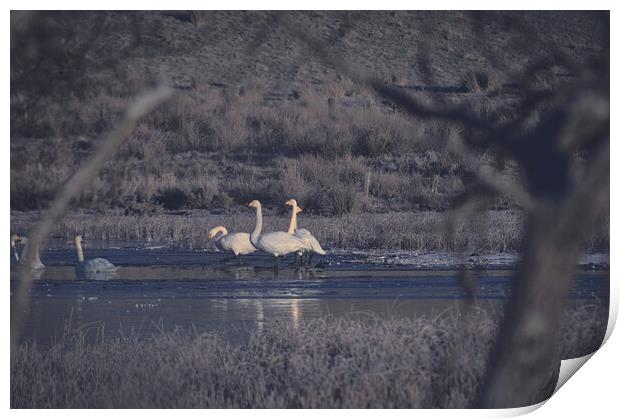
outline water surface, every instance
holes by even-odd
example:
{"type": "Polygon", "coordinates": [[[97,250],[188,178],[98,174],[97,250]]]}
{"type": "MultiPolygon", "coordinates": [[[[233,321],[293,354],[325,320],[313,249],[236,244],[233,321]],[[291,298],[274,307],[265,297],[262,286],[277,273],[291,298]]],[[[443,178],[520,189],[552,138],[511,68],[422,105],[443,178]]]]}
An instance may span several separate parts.
{"type": "MultiPolygon", "coordinates": [[[[116,274],[84,278],[76,277],[74,270],[75,259],[74,250],[63,248],[49,249],[41,256],[47,267],[33,285],[31,311],[25,327],[24,339],[35,339],[42,344],[48,344],[63,333],[66,327],[104,331],[106,337],[132,333],[147,334],[180,327],[219,333],[233,341],[243,341],[249,332],[263,329],[276,320],[291,321],[293,325],[325,315],[350,316],[411,317],[421,315],[437,316],[448,310],[459,310],[471,302],[462,285],[458,271],[450,269],[436,269],[402,265],[387,265],[360,262],[358,258],[341,255],[318,259],[313,267],[296,267],[290,258],[283,259],[275,270],[271,256],[256,254],[237,259],[221,253],[172,250],[163,248],[119,248],[88,249],[86,257],[105,257],[121,267],[116,274]]],[[[499,310],[509,294],[514,269],[470,269],[471,276],[477,285],[475,305],[486,309],[499,310]]],[[[571,304],[606,302],[609,294],[609,271],[580,270],[574,278],[570,292],[571,304]]],[[[18,279],[11,273],[11,289],[13,294],[18,279]]]]}

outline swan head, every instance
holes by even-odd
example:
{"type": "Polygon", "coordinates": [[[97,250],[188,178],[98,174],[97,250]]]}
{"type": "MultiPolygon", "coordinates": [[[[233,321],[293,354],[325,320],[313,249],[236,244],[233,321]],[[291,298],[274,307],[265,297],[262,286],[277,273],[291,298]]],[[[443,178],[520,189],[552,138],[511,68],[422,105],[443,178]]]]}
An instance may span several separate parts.
{"type": "Polygon", "coordinates": [[[85,241],[84,240],[81,235],[77,235],[75,238],[75,242],[76,244],[80,244],[85,241]]]}
{"type": "Polygon", "coordinates": [[[11,244],[13,246],[16,244],[21,242],[22,240],[22,239],[19,235],[15,234],[12,234],[10,238],[11,244]]]}
{"type": "Polygon", "coordinates": [[[285,205],[289,206],[293,206],[293,207],[297,206],[297,201],[294,199],[288,199],[290,200],[286,201],[285,205]]]}
{"type": "Polygon", "coordinates": [[[261,206],[260,202],[258,200],[254,200],[247,206],[254,208],[260,208],[261,206]]]}
{"type": "Polygon", "coordinates": [[[226,235],[227,233],[227,231],[225,227],[221,226],[217,226],[210,230],[208,234],[208,239],[210,240],[217,236],[218,234],[219,233],[223,233],[221,234],[226,235]]]}

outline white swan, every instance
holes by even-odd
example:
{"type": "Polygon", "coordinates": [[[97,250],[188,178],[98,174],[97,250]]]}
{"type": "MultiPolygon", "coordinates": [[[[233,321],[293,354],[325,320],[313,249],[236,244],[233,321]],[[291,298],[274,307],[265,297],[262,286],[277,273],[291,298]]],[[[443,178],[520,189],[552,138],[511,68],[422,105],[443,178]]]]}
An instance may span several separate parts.
{"type": "Polygon", "coordinates": [[[77,275],[100,273],[110,273],[115,272],[118,268],[106,259],[100,258],[89,259],[85,261],[82,246],[83,239],[81,235],[75,236],[75,242],[78,258],[78,263],[75,268],[77,275]]]}
{"type": "MultiPolygon", "coordinates": [[[[326,255],[326,252],[322,248],[317,239],[313,236],[309,230],[297,228],[297,214],[302,212],[302,210],[298,205],[295,199],[290,199],[284,204],[292,207],[292,214],[288,232],[303,241],[308,246],[311,253],[308,260],[308,264],[310,263],[313,252],[322,255],[326,255]]],[[[303,256],[303,251],[296,253],[300,256],[303,256]]]]}
{"type": "Polygon", "coordinates": [[[31,268],[35,270],[41,270],[45,268],[45,265],[41,262],[40,258],[40,254],[38,246],[35,248],[31,248],[32,244],[29,242],[27,237],[21,237],[14,233],[11,237],[11,245],[14,255],[16,262],[24,263],[25,260],[27,260],[29,252],[33,251],[33,257],[32,261],[31,268]],[[22,251],[21,258],[17,251],[17,244],[20,243],[25,246],[22,251]]]}
{"type": "Polygon", "coordinates": [[[253,253],[257,250],[250,241],[250,235],[244,232],[232,233],[229,234],[226,228],[222,226],[217,226],[210,230],[207,238],[210,240],[216,237],[215,246],[221,251],[230,252],[234,253],[235,257],[239,255],[245,255],[253,253]]]}
{"type": "Polygon", "coordinates": [[[16,234],[12,234],[10,238],[11,248],[11,263],[18,263],[19,261],[19,254],[17,250],[17,245],[21,240],[21,238],[16,234]]]}
{"type": "Polygon", "coordinates": [[[262,208],[259,200],[253,200],[249,206],[256,209],[256,222],[255,227],[250,237],[251,244],[258,249],[273,255],[277,266],[278,257],[302,250],[307,250],[311,249],[305,243],[295,236],[283,231],[261,234],[262,230],[262,208]]]}

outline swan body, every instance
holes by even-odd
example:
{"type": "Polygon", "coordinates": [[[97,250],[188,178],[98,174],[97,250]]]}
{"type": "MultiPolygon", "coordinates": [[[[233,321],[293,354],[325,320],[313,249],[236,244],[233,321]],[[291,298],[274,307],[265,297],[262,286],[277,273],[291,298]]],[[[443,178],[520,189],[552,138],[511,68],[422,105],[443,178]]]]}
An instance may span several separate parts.
{"type": "MultiPolygon", "coordinates": [[[[326,252],[322,248],[319,242],[312,234],[309,230],[305,229],[301,229],[297,228],[297,214],[302,212],[302,210],[298,205],[295,199],[290,199],[284,204],[292,207],[292,214],[288,232],[303,241],[309,249],[309,251],[322,255],[326,255],[326,252]]],[[[301,256],[301,252],[297,254],[301,256]]]]}
{"type": "Polygon", "coordinates": [[[94,258],[79,263],[76,267],[76,271],[86,272],[93,273],[99,273],[112,272],[117,270],[117,267],[110,262],[104,258],[94,258]]]}
{"type": "Polygon", "coordinates": [[[254,230],[250,236],[250,240],[253,246],[260,250],[264,251],[273,255],[277,262],[277,257],[300,251],[308,250],[310,248],[302,241],[293,235],[283,231],[279,232],[262,233],[262,208],[259,201],[255,200],[248,205],[256,209],[256,222],[254,230]]]}
{"type": "Polygon", "coordinates": [[[221,251],[234,253],[234,256],[251,254],[257,250],[250,241],[250,234],[242,232],[234,233],[228,233],[227,229],[221,225],[210,230],[207,238],[212,239],[217,236],[215,243],[216,248],[221,251]]]}
{"type": "Polygon", "coordinates": [[[110,273],[115,272],[118,268],[106,259],[102,258],[96,258],[84,260],[83,250],[81,245],[83,240],[80,234],[75,239],[78,257],[78,263],[75,268],[77,274],[79,275],[101,273],[110,273]]]}

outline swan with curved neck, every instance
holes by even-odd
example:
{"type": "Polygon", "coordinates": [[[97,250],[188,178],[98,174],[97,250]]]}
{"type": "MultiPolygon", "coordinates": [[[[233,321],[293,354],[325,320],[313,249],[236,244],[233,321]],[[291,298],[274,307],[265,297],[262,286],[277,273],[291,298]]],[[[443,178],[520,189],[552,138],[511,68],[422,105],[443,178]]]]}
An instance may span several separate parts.
{"type": "Polygon", "coordinates": [[[309,248],[305,243],[295,236],[283,231],[266,233],[262,233],[262,206],[258,200],[254,200],[248,205],[256,210],[256,222],[255,227],[250,236],[250,241],[255,248],[264,251],[273,255],[277,264],[277,257],[304,250],[309,250],[309,248]]]}
{"type": "Polygon", "coordinates": [[[79,275],[83,274],[102,273],[110,273],[116,271],[118,268],[106,259],[102,258],[96,258],[85,260],[82,245],[83,239],[81,235],[75,236],[75,242],[78,259],[78,263],[75,268],[77,274],[79,275]]]}
{"type": "MultiPolygon", "coordinates": [[[[302,210],[298,205],[296,199],[290,199],[284,204],[292,207],[292,213],[288,231],[305,243],[311,252],[307,263],[309,264],[314,253],[321,255],[325,255],[326,253],[322,248],[317,239],[306,229],[301,229],[297,228],[297,214],[302,212],[302,210]]],[[[304,252],[302,251],[297,254],[301,257],[304,252]]]]}
{"type": "Polygon", "coordinates": [[[13,251],[13,255],[17,263],[25,263],[28,259],[29,252],[32,252],[33,255],[31,263],[31,268],[37,270],[45,269],[45,265],[41,262],[40,258],[40,254],[39,247],[37,246],[33,248],[31,242],[29,242],[27,237],[21,237],[14,233],[11,237],[11,246],[13,251]],[[21,258],[17,250],[17,244],[19,243],[25,246],[22,251],[21,258]]]}
{"type": "Polygon", "coordinates": [[[227,230],[224,226],[217,226],[209,231],[208,238],[210,240],[215,238],[215,247],[221,251],[230,252],[234,253],[235,256],[251,254],[257,250],[250,241],[250,234],[242,232],[232,233],[229,234],[227,230]]]}

